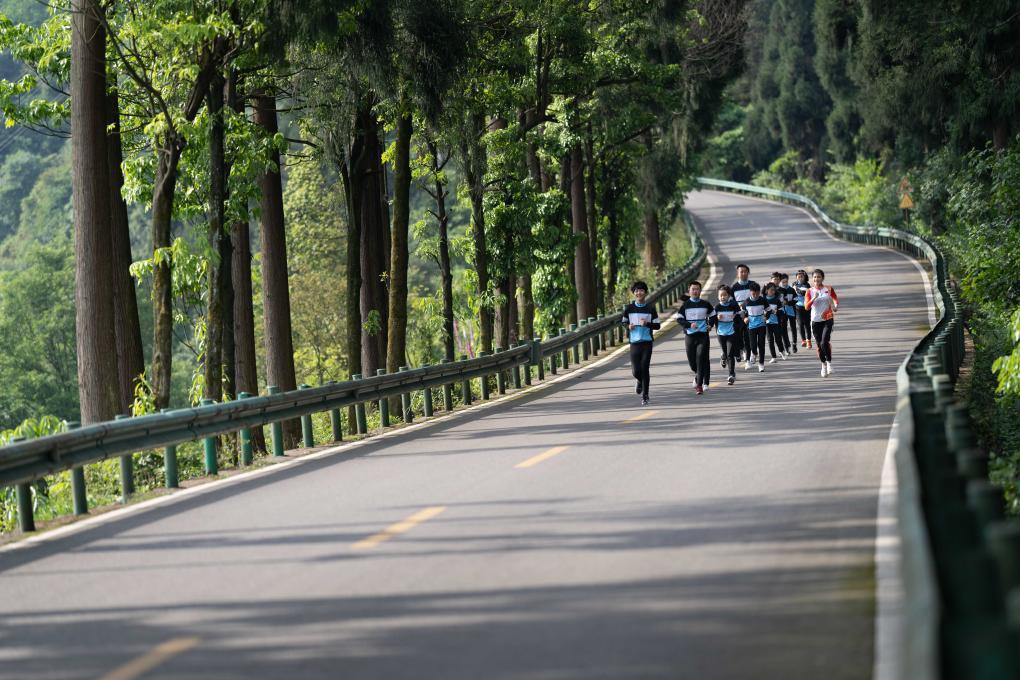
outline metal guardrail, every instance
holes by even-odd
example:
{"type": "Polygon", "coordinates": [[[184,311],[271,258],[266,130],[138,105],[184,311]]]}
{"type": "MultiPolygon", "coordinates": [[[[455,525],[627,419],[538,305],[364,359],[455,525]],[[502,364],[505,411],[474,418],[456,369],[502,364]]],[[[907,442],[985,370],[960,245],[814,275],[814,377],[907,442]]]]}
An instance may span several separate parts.
{"type": "Polygon", "coordinates": [[[931,264],[940,319],[907,356],[897,372],[897,433],[895,456],[898,474],[898,515],[901,545],[901,570],[906,606],[899,676],[911,680],[945,678],[1004,680],[1020,677],[1020,520],[1005,520],[1002,491],[988,482],[988,454],[979,449],[971,429],[966,406],[956,400],[953,390],[964,358],[963,320],[957,292],[950,286],[947,260],[938,247],[918,235],[892,228],[844,225],[826,215],[813,200],[797,194],[721,180],[698,178],[699,186],[765,197],[805,208],[833,235],[852,242],[894,248],[931,264]]]}
{"type": "MultiPolygon", "coordinates": [[[[433,389],[440,389],[443,411],[454,410],[453,390],[459,389],[462,403],[469,406],[475,399],[471,381],[478,379],[482,401],[490,398],[490,382],[494,375],[498,393],[532,384],[533,369],[543,381],[547,370],[553,374],[625,341],[622,311],[587,319],[546,340],[522,341],[519,346],[474,358],[411,369],[404,366],[400,372],[325,384],[282,393],[270,386],[266,396],[239,394],[236,400],[99,423],[80,428],[70,422],[68,431],[0,446],[0,487],[16,486],[21,531],[35,530],[30,482],[70,469],[75,514],[88,512],[83,466],[112,458],[121,457],[121,488],[124,502],[134,491],[132,453],[163,449],[166,486],[178,487],[177,445],[204,440],[206,474],[217,474],[216,437],[238,432],[243,466],[253,461],[251,428],[270,425],[273,456],[284,456],[282,422],[301,418],[303,446],[315,446],[310,415],[329,411],[333,441],[342,441],[340,409],[354,406],[357,435],[368,435],[366,403],[378,403],[382,428],[389,427],[388,399],[400,397],[402,422],[413,421],[411,394],[422,392],[422,415],[432,417],[435,409],[433,389]]],[[[693,251],[686,264],[655,281],[648,300],[671,305],[679,299],[685,282],[695,277],[705,258],[705,248],[694,224],[687,220],[693,251]]]]}

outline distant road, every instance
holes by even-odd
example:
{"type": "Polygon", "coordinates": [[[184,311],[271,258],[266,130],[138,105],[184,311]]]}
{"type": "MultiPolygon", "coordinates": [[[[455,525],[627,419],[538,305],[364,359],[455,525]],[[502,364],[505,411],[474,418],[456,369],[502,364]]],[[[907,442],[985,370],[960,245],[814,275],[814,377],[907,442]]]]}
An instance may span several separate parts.
{"type": "Polygon", "coordinates": [[[896,368],[928,326],[924,287],[915,266],[894,252],[833,241],[796,209],[715,192],[700,192],[687,202],[729,283],[737,260],[752,266],[752,278],[763,282],[772,270],[822,267],[840,296],[832,378],[821,379],[816,355],[803,352],[759,375],[739,370],[736,386],[725,386],[713,339],[713,388],[695,397],[676,329],[660,337],[653,356],[651,405],[640,406],[625,354],[536,395],[190,497],[37,546],[0,553],[0,678],[255,678],[294,680],[305,678],[701,678],[807,679],[869,678],[872,670],[874,622],[874,539],[878,488],[894,407],[896,368]]]}

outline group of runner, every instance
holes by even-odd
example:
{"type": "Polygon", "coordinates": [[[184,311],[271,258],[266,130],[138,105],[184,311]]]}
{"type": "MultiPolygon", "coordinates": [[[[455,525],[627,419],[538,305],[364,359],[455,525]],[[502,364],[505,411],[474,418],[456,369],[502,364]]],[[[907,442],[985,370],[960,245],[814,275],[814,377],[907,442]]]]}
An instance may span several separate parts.
{"type": "MultiPolygon", "coordinates": [[[[798,335],[801,348],[815,348],[821,363],[821,378],[832,374],[831,337],[838,298],[833,288],[824,283],[825,274],[820,268],[812,271],[799,270],[792,286],[786,273],[774,272],[764,287],[750,279],[750,268],[745,264],[738,264],[736,280],[730,285],[720,285],[716,291],[718,302],[714,303],[702,297],[702,283],[692,281],[675,318],[684,331],[687,358],[693,374],[692,385],[696,394],[700,396],[709,385],[711,369],[710,331],[715,329],[721,351],[721,366],[728,371],[727,384],[735,384],[737,364],[743,363],[745,370],[765,371],[765,362],[773,364],[797,352],[798,335]],[[767,342],[770,359],[765,355],[767,342]]],[[[637,382],[636,390],[644,404],[648,404],[653,333],[662,326],[655,305],[645,302],[649,287],[642,281],[637,281],[630,287],[635,300],[625,308],[622,323],[628,327],[633,374],[637,382]]]]}

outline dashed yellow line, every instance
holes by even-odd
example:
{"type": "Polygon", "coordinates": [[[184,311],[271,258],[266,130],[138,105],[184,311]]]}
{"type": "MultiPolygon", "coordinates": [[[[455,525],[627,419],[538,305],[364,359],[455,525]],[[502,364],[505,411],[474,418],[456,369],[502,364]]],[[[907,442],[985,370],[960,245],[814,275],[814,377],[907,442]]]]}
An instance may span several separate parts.
{"type": "Polygon", "coordinates": [[[542,453],[532,457],[514,466],[516,468],[529,468],[534,466],[565,451],[570,447],[567,446],[558,446],[549,449],[542,453]]]}
{"type": "Polygon", "coordinates": [[[183,637],[170,640],[159,645],[140,657],[102,676],[100,680],[134,680],[157,667],[171,658],[192,648],[198,644],[199,639],[195,637],[183,637]]]}
{"type": "Polygon", "coordinates": [[[352,549],[358,550],[369,549],[410,530],[419,524],[437,516],[445,510],[447,506],[432,506],[417,512],[407,518],[388,527],[382,531],[352,544],[352,549]]]}
{"type": "Polygon", "coordinates": [[[624,424],[630,424],[628,423],[638,422],[649,418],[659,413],[659,410],[653,410],[634,416],[623,421],[624,424]]]}

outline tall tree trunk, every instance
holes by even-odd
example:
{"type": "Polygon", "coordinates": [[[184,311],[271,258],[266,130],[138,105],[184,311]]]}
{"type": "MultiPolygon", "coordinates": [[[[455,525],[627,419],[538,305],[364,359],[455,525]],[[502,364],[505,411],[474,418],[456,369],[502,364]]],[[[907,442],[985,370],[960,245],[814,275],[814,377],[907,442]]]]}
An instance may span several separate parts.
{"type": "Polygon", "coordinates": [[[607,213],[608,223],[608,246],[609,250],[607,258],[608,270],[606,284],[606,305],[613,305],[616,289],[618,275],[619,251],[619,238],[620,234],[615,191],[611,186],[611,180],[607,178],[607,187],[604,202],[604,209],[607,213]]]}
{"type": "Polygon", "coordinates": [[[75,302],[76,344],[81,421],[87,423],[111,419],[117,412],[120,401],[119,379],[116,353],[111,350],[116,344],[113,290],[114,282],[111,266],[112,244],[109,214],[111,189],[107,155],[106,44],[101,4],[96,0],[73,0],[71,80],[72,104],[71,134],[72,142],[72,182],[75,237],[75,302]]]}
{"type": "Polygon", "coordinates": [[[645,204],[643,212],[643,233],[644,237],[643,260],[646,267],[653,268],[658,272],[665,270],[665,259],[662,245],[658,213],[655,207],[645,204]]]}
{"type": "Polygon", "coordinates": [[[462,156],[464,160],[465,178],[468,188],[472,208],[471,223],[471,231],[474,249],[474,264],[477,280],[477,292],[479,296],[479,323],[480,337],[479,342],[481,351],[493,351],[493,313],[491,302],[488,256],[486,237],[484,206],[484,178],[487,163],[485,150],[481,140],[485,127],[484,116],[480,114],[472,114],[470,118],[471,124],[470,139],[462,148],[462,156]]]}
{"type": "MultiPolygon", "coordinates": [[[[353,162],[349,156],[340,164],[339,168],[344,189],[347,212],[346,235],[346,285],[344,305],[345,313],[345,351],[349,377],[362,373],[361,353],[362,323],[360,309],[361,272],[360,265],[360,214],[357,197],[359,196],[360,186],[354,186],[350,170],[353,162]]],[[[351,434],[356,433],[356,412],[353,405],[348,410],[348,427],[351,434]]]]}
{"type": "MultiPolygon", "coordinates": [[[[259,395],[253,301],[252,262],[250,227],[246,209],[244,218],[231,223],[231,272],[233,300],[232,308],[233,372],[234,396],[242,391],[252,395],[259,395]]],[[[259,452],[267,452],[264,432],[260,426],[252,430],[253,448],[259,452]]],[[[231,94],[231,105],[237,113],[244,113],[244,99],[236,87],[231,94]]]]}
{"type": "Polygon", "coordinates": [[[436,205],[435,216],[437,220],[439,237],[438,250],[443,308],[444,359],[452,361],[456,358],[452,282],[452,269],[449,246],[448,217],[446,206],[447,189],[445,181],[441,179],[440,173],[443,163],[439,157],[439,151],[435,142],[428,140],[427,145],[432,161],[432,172],[434,179],[434,190],[433,197],[436,205]]]}
{"type": "Polygon", "coordinates": [[[595,290],[592,272],[591,249],[588,239],[587,203],[585,194],[584,167],[583,152],[579,143],[571,150],[571,178],[570,187],[572,222],[572,228],[576,241],[574,255],[574,269],[577,294],[577,312],[580,319],[586,319],[596,315],[596,305],[595,290]]]}
{"type": "Polygon", "coordinates": [[[129,269],[133,261],[127,207],[121,192],[124,181],[121,165],[123,159],[120,126],[119,100],[116,86],[108,91],[106,100],[107,110],[107,162],[109,171],[111,244],[112,250],[111,262],[113,279],[116,352],[119,381],[119,413],[129,413],[133,405],[136,385],[145,368],[135,283],[129,269]]]}
{"type": "Polygon", "coordinates": [[[397,118],[394,164],[394,203],[392,213],[391,246],[389,282],[389,298],[387,352],[387,371],[396,372],[406,361],[407,306],[408,290],[408,238],[411,171],[410,164],[410,146],[412,131],[412,119],[408,112],[397,118]]]}
{"type": "Polygon", "coordinates": [[[172,354],[173,309],[172,304],[172,260],[169,254],[173,206],[179,164],[183,143],[171,133],[167,133],[157,153],[157,162],[152,201],[151,233],[153,256],[156,260],[153,267],[153,340],[151,382],[154,404],[157,409],[169,407],[172,354]]]}
{"type": "MultiPolygon", "coordinates": [[[[655,186],[654,169],[646,168],[645,172],[639,173],[640,181],[644,183],[641,194],[641,200],[643,211],[643,263],[648,268],[652,268],[659,272],[665,270],[665,261],[658,216],[659,202],[655,186]]],[[[646,132],[643,136],[643,142],[646,151],[646,155],[642,162],[647,163],[652,163],[654,147],[654,141],[650,132],[646,132]]]]}
{"type": "Polygon", "coordinates": [[[224,103],[224,79],[218,71],[210,85],[207,95],[207,105],[210,118],[209,137],[209,174],[210,180],[207,237],[210,259],[207,270],[206,293],[206,329],[204,351],[204,398],[219,402],[222,395],[223,315],[222,282],[224,267],[227,263],[223,261],[224,247],[224,233],[226,190],[225,130],[223,113],[224,103]]]}
{"type": "Polygon", "coordinates": [[[596,312],[605,311],[605,307],[602,272],[599,261],[600,241],[598,234],[598,217],[596,205],[596,167],[592,126],[588,123],[584,151],[584,156],[586,171],[584,175],[585,179],[585,190],[588,239],[591,260],[596,312]]]}
{"type": "Polygon", "coordinates": [[[374,375],[377,369],[385,367],[386,337],[388,318],[387,297],[383,278],[385,271],[384,237],[389,228],[382,209],[382,173],[378,118],[369,104],[358,112],[354,157],[357,163],[352,167],[352,184],[359,188],[357,199],[360,222],[360,251],[361,285],[360,310],[362,322],[362,369],[366,376],[374,375]]]}
{"type": "MultiPolygon", "coordinates": [[[[232,272],[234,295],[234,303],[233,308],[236,390],[254,395],[259,394],[259,389],[256,358],[256,344],[254,327],[253,288],[251,268],[252,256],[251,252],[249,223],[245,220],[238,220],[232,224],[231,232],[232,250],[232,272]]],[[[263,430],[259,427],[254,429],[253,444],[258,451],[267,451],[263,430]]]]}
{"type": "MultiPolygon", "coordinates": [[[[282,195],[279,153],[273,151],[270,160],[276,169],[268,169],[259,177],[261,222],[262,283],[264,303],[264,331],[266,350],[266,369],[268,383],[286,391],[296,390],[288,279],[286,239],[282,195]]],[[[264,94],[255,97],[255,122],[263,128],[268,136],[278,133],[278,128],[275,98],[264,94]]],[[[283,422],[284,444],[288,449],[297,446],[300,439],[300,421],[295,419],[283,422]]]]}

